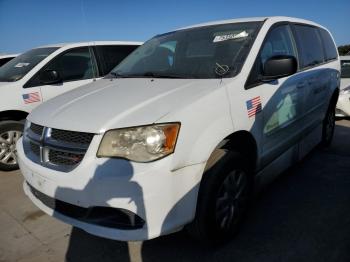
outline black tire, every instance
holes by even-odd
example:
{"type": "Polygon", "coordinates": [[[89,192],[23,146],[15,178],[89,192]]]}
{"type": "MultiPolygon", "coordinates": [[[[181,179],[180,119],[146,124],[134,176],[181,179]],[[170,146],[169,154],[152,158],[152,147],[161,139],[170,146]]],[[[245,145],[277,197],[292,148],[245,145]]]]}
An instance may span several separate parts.
{"type": "Polygon", "coordinates": [[[24,127],[23,122],[15,121],[2,121],[0,124],[0,170],[5,171],[17,170],[18,168],[17,155],[16,157],[17,151],[15,145],[17,141],[22,135],[24,127]],[[6,157],[10,157],[7,160],[6,157]]]}
{"type": "Polygon", "coordinates": [[[244,160],[240,154],[226,150],[220,149],[213,153],[220,156],[214,156],[215,164],[209,164],[210,168],[205,171],[200,187],[195,218],[193,222],[187,226],[187,230],[191,236],[200,241],[207,244],[218,244],[226,241],[234,236],[239,229],[240,223],[246,212],[249,202],[252,190],[252,176],[249,172],[244,160]],[[238,179],[242,183],[238,188],[238,179]],[[224,221],[225,214],[227,218],[225,223],[224,221]],[[234,178],[236,176],[237,180],[234,178]]]}
{"type": "Polygon", "coordinates": [[[333,139],[335,126],[335,103],[333,102],[331,102],[326,113],[325,117],[323,121],[322,134],[321,146],[324,147],[329,147],[333,139]]]}

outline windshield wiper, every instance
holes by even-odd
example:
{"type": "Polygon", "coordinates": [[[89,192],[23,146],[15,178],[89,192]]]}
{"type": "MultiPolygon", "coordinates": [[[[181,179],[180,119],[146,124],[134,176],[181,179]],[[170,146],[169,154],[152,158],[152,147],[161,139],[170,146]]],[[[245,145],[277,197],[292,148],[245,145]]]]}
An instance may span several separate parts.
{"type": "Polygon", "coordinates": [[[164,73],[166,74],[164,74],[152,72],[146,72],[143,74],[138,75],[136,76],[143,77],[160,78],[173,78],[175,79],[188,78],[183,76],[182,75],[170,74],[168,74],[164,73]]]}
{"type": "Polygon", "coordinates": [[[118,72],[112,72],[114,71],[110,72],[110,74],[108,74],[116,78],[123,78],[124,76],[118,72]]]}

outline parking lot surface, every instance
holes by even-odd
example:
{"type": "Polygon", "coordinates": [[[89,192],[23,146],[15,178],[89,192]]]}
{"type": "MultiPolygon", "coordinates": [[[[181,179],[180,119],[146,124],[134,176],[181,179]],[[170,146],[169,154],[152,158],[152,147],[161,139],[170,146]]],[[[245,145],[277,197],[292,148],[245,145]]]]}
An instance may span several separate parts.
{"type": "Polygon", "coordinates": [[[339,120],[337,124],[335,136],[332,146],[328,149],[316,149],[303,161],[283,174],[258,195],[238,235],[230,242],[224,246],[213,248],[204,247],[190,239],[182,232],[143,242],[119,242],[93,236],[78,229],[64,224],[38,210],[23,193],[22,186],[23,179],[19,171],[11,172],[0,172],[0,261],[146,261],[270,261],[337,261],[350,261],[350,120],[339,120]]]}

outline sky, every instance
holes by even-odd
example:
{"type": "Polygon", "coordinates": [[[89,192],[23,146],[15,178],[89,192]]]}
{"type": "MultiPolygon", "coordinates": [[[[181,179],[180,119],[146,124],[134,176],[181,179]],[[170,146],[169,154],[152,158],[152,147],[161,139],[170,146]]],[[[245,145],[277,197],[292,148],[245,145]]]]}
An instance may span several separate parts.
{"type": "Polygon", "coordinates": [[[155,35],[173,30],[181,27],[208,21],[246,17],[282,15],[302,18],[314,21],[328,28],[333,34],[337,45],[350,44],[350,0],[268,0],[231,0],[199,1],[181,0],[145,1],[135,0],[131,1],[117,0],[12,0],[0,0],[0,53],[14,53],[23,52],[31,48],[42,45],[66,42],[108,40],[126,40],[145,41],[155,35]]]}

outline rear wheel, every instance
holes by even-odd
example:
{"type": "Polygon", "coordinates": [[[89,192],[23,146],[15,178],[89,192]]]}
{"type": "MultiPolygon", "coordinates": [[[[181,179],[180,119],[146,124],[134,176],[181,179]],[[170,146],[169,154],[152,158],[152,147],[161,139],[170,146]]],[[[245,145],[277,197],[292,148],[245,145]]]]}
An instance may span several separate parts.
{"type": "Polygon", "coordinates": [[[325,147],[331,146],[330,145],[331,143],[333,138],[335,127],[335,107],[334,103],[331,103],[326,113],[325,117],[323,121],[322,138],[321,145],[325,147]]]}
{"type": "Polygon", "coordinates": [[[216,163],[205,172],[199,191],[196,215],[194,221],[187,227],[190,234],[198,240],[206,243],[213,244],[222,242],[234,236],[239,228],[240,222],[245,215],[251,191],[252,185],[251,175],[249,174],[242,158],[238,153],[227,151],[220,149],[222,155],[216,163]]]}
{"type": "Polygon", "coordinates": [[[4,121],[0,123],[0,170],[5,171],[9,171],[18,169],[17,154],[16,143],[22,135],[24,126],[23,123],[16,121],[4,121]]]}

